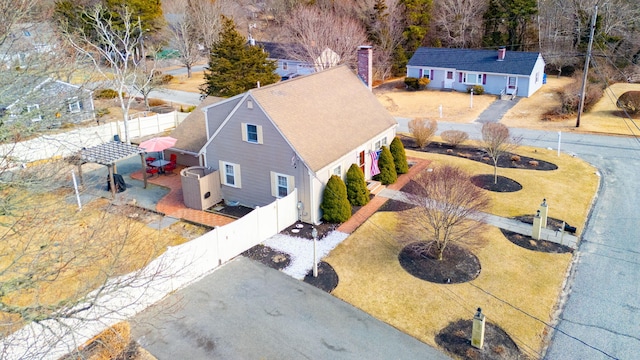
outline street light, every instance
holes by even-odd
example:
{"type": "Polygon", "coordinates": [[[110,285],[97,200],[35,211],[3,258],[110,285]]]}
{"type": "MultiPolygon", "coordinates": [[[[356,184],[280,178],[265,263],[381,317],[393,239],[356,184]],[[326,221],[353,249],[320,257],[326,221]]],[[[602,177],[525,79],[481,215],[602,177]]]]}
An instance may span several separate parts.
{"type": "Polygon", "coordinates": [[[313,239],[313,277],[317,277],[318,270],[317,269],[317,264],[316,257],[317,259],[316,245],[318,233],[315,227],[312,227],[312,232],[311,232],[313,239]]]}

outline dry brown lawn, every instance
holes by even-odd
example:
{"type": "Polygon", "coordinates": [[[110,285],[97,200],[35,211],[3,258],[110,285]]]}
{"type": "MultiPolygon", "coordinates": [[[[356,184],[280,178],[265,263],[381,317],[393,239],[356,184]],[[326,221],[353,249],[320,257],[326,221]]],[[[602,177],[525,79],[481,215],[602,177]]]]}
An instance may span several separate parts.
{"type": "MultiPolygon", "coordinates": [[[[14,200],[21,206],[14,214],[0,216],[0,253],[5,254],[0,259],[0,268],[4,269],[0,281],[12,279],[25,268],[43,266],[48,269],[62,267],[56,278],[35,283],[32,289],[5,294],[3,301],[20,306],[36,303],[43,305],[53,304],[65,299],[74,299],[93,290],[103,280],[105,275],[122,275],[143,267],[166,250],[168,246],[175,246],[190,240],[185,234],[185,227],[191,225],[179,222],[164,230],[151,229],[144,221],[144,211],[126,206],[111,205],[107,199],[99,199],[84,205],[82,211],[78,211],[74,202],[68,203],[65,198],[72,195],[70,189],[39,193],[4,191],[1,196],[15,196],[14,200]],[[57,255],[68,259],[68,264],[63,268],[57,255]]],[[[19,324],[17,316],[0,313],[0,317],[3,321],[2,332],[12,331],[19,324]]],[[[192,233],[196,234],[201,231],[193,227],[192,233]]]]}
{"type": "Polygon", "coordinates": [[[445,92],[432,90],[418,91],[408,91],[404,90],[402,81],[397,80],[385,84],[374,89],[374,93],[391,114],[396,117],[413,118],[426,118],[432,120],[461,123],[469,123],[475,120],[496,98],[491,95],[473,95],[473,108],[471,108],[470,94],[455,92],[445,92]],[[439,107],[442,106],[442,117],[440,117],[439,107]],[[400,84],[401,89],[395,88],[400,84]]]}
{"type": "Polygon", "coordinates": [[[184,91],[200,93],[199,88],[205,83],[204,74],[201,70],[200,72],[193,72],[191,78],[188,78],[186,74],[182,75],[176,75],[172,80],[166,87],[173,90],[177,90],[184,91]]]}
{"type": "MultiPolygon", "coordinates": [[[[410,219],[412,210],[400,212],[379,212],[374,215],[324,259],[335,268],[340,278],[339,286],[333,291],[334,295],[411,335],[437,348],[434,338],[437,333],[451,322],[460,319],[471,319],[477,307],[482,307],[488,321],[498,324],[511,336],[525,353],[538,357],[549,329],[535,318],[548,322],[552,322],[557,303],[572,258],[572,254],[555,254],[536,252],[521,248],[508,241],[497,228],[486,226],[471,249],[481,262],[482,271],[479,277],[471,283],[448,285],[435,284],[420,280],[408,274],[399,264],[398,255],[405,244],[426,239],[420,227],[407,228],[403,220],[410,219]]],[[[499,174],[513,178],[525,186],[521,192],[507,194],[491,194],[493,205],[490,213],[505,216],[533,214],[545,196],[550,206],[550,216],[583,225],[599,181],[594,169],[584,161],[562,154],[559,158],[551,151],[522,147],[516,151],[521,154],[556,163],[560,169],[550,172],[509,169],[499,169],[499,174]],[[576,178],[582,179],[579,185],[573,182],[576,178]]],[[[445,163],[459,165],[474,174],[491,172],[493,167],[460,158],[408,151],[409,156],[433,159],[433,167],[445,163]]]]}

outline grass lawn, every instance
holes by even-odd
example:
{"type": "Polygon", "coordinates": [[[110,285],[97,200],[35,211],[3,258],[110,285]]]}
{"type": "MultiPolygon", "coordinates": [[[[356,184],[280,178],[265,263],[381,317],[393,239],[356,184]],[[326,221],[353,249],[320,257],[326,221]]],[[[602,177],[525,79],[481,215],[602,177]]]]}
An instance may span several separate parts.
{"type": "MultiPolygon", "coordinates": [[[[184,236],[183,223],[179,222],[164,230],[153,229],[139,219],[144,215],[142,210],[128,207],[111,205],[107,199],[98,199],[84,205],[82,211],[78,211],[75,202],[66,202],[66,198],[72,194],[70,189],[36,193],[28,192],[18,192],[12,189],[1,192],[4,197],[16,196],[13,202],[21,205],[14,214],[0,216],[0,266],[0,281],[4,282],[2,303],[20,306],[49,305],[68,300],[72,301],[93,290],[108,276],[122,275],[143,267],[166,250],[168,246],[178,245],[190,240],[184,236]],[[12,287],[9,281],[21,278],[25,281],[25,270],[33,274],[33,283],[22,289],[12,287]],[[52,269],[59,269],[54,276],[38,279],[40,275],[52,269]]],[[[21,324],[18,316],[0,312],[4,324],[0,328],[1,335],[14,330],[21,324]]]]}
{"type": "MultiPolygon", "coordinates": [[[[407,333],[435,347],[434,336],[451,322],[460,319],[471,319],[477,307],[482,307],[488,321],[498,324],[514,339],[523,352],[534,356],[540,352],[548,329],[538,319],[550,323],[572,258],[572,254],[553,254],[530,251],[517,246],[508,241],[497,228],[486,226],[471,249],[481,262],[482,270],[480,276],[470,283],[451,285],[439,285],[420,280],[408,274],[399,264],[398,255],[403,246],[409,242],[427,240],[418,227],[406,227],[406,219],[412,219],[412,209],[400,212],[378,212],[324,259],[333,266],[338,274],[340,281],[333,294],[407,333]]],[[[499,169],[499,174],[510,177],[524,185],[523,191],[509,194],[491,194],[493,202],[491,213],[506,216],[533,214],[546,195],[550,208],[550,216],[583,225],[598,183],[594,168],[582,161],[563,154],[559,158],[550,151],[521,147],[517,153],[553,162],[559,166],[558,170],[548,172],[525,170],[499,169]],[[581,184],[575,184],[575,179],[580,179],[581,184]]],[[[461,158],[407,151],[408,156],[430,158],[434,167],[444,163],[456,164],[475,174],[492,172],[492,167],[461,158]]]]}
{"type": "Polygon", "coordinates": [[[186,74],[182,75],[176,75],[168,85],[166,85],[166,88],[174,90],[193,92],[199,93],[200,92],[199,88],[204,84],[205,80],[203,70],[198,72],[192,72],[192,77],[188,78],[186,74]]]}

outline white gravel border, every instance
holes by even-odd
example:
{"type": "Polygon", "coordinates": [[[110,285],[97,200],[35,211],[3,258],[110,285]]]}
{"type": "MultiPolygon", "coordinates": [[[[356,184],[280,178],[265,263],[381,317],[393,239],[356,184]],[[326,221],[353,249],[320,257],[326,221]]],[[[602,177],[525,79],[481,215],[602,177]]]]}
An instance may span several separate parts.
{"type": "MultiPolygon", "coordinates": [[[[282,270],[285,273],[296,279],[302,280],[313,267],[313,240],[304,238],[280,234],[276,234],[263,242],[263,245],[288,254],[291,256],[291,262],[289,266],[282,270]]],[[[322,239],[317,241],[316,248],[316,257],[318,262],[346,238],[349,234],[333,230],[322,239]]]]}

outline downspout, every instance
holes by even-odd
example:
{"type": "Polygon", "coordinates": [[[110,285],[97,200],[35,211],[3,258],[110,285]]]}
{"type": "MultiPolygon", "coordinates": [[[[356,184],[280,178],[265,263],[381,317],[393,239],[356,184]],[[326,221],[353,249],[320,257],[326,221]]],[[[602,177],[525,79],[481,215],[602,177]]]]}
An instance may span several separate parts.
{"type": "Polygon", "coordinates": [[[310,214],[311,220],[314,225],[316,224],[316,220],[317,208],[315,207],[314,200],[315,194],[313,184],[313,177],[310,169],[308,169],[309,182],[310,182],[309,186],[310,198],[310,214]]]}

